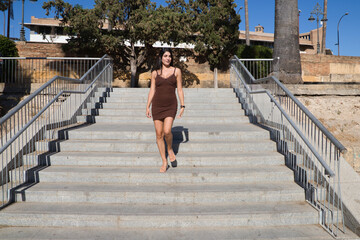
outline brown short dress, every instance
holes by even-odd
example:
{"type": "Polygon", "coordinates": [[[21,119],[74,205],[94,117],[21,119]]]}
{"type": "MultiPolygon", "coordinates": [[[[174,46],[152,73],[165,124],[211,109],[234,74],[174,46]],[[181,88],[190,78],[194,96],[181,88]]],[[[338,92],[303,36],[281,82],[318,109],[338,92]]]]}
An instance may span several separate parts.
{"type": "Polygon", "coordinates": [[[164,78],[157,73],[155,80],[155,93],[152,102],[152,112],[153,120],[162,120],[167,117],[171,117],[175,118],[177,111],[177,100],[175,92],[177,85],[177,81],[175,76],[175,72],[176,68],[175,67],[174,73],[168,77],[164,78]]]}

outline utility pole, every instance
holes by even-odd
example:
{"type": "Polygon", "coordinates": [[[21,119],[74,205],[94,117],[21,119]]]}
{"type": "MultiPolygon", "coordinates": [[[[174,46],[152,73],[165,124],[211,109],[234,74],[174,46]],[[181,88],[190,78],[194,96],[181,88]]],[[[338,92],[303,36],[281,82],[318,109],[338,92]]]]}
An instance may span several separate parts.
{"type": "Polygon", "coordinates": [[[249,46],[250,46],[249,30],[249,26],[248,13],[248,0],[243,0],[245,1],[244,6],[245,4],[245,19],[246,31],[245,36],[246,34],[246,45],[249,46]]]}
{"type": "MultiPolygon", "coordinates": [[[[327,21],[323,21],[322,24],[323,22],[322,32],[322,36],[321,53],[324,54],[325,54],[326,46],[326,37],[327,25],[327,21]]],[[[324,14],[323,18],[326,19],[327,19],[327,0],[324,0],[324,5],[323,9],[324,14]]]]}

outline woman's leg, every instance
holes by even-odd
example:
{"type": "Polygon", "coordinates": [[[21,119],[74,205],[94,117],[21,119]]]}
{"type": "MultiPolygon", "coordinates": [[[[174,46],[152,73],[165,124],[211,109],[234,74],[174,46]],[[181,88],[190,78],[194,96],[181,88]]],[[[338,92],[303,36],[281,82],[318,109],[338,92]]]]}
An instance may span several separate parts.
{"type": "Polygon", "coordinates": [[[169,156],[170,161],[174,161],[176,158],[172,147],[173,137],[171,130],[173,125],[174,118],[170,117],[168,117],[164,119],[164,132],[165,138],[167,145],[167,149],[169,156]]]}
{"type": "Polygon", "coordinates": [[[164,122],[160,120],[154,120],[154,124],[156,133],[156,141],[160,154],[163,163],[161,169],[160,167],[160,172],[166,172],[168,164],[167,161],[165,151],[164,132],[164,122]]]}

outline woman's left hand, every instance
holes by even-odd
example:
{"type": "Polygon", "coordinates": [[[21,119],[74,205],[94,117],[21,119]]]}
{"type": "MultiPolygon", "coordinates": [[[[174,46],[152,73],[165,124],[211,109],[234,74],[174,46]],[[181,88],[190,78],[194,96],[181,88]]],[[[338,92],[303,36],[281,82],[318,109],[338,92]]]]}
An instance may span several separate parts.
{"type": "Polygon", "coordinates": [[[181,118],[184,112],[184,109],[186,108],[181,108],[180,111],[179,116],[178,114],[177,118],[181,118]]]}

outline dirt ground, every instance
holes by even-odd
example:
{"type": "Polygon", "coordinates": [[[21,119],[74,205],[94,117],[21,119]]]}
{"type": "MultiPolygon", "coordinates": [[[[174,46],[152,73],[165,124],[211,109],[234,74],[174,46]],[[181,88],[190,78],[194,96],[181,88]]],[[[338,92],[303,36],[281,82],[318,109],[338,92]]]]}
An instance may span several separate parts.
{"type": "Polygon", "coordinates": [[[347,152],[344,156],[348,163],[360,174],[360,96],[296,96],[323,124],[347,149],[347,152]]]}

